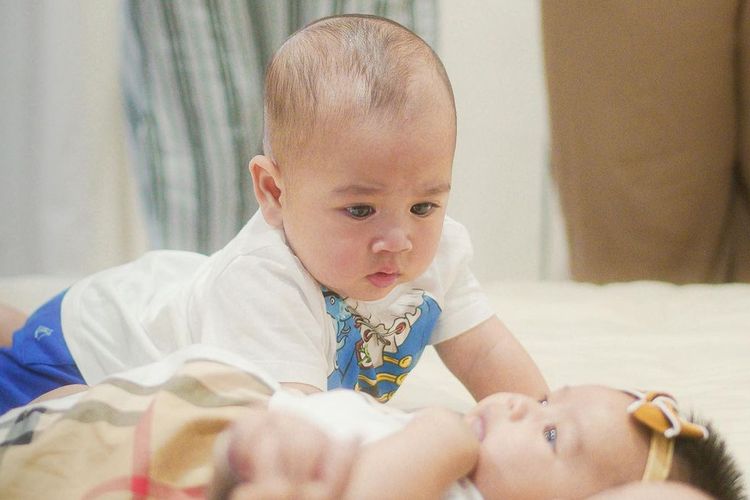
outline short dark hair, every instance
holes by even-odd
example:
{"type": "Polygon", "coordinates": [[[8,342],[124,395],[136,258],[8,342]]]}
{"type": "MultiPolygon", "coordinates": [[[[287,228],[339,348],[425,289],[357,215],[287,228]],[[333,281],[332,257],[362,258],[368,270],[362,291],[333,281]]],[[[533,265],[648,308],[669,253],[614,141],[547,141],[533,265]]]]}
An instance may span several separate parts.
{"type": "Polygon", "coordinates": [[[709,430],[709,437],[705,439],[697,439],[677,438],[675,445],[673,470],[669,478],[689,484],[720,500],[740,500],[747,499],[744,489],[742,474],[735,460],[730,454],[723,438],[717,432],[710,423],[699,417],[691,414],[690,421],[703,425],[709,430]]]}
{"type": "Polygon", "coordinates": [[[264,111],[264,154],[282,162],[282,156],[300,148],[311,136],[311,131],[319,127],[324,117],[336,124],[352,116],[364,117],[378,111],[385,117],[391,118],[407,109],[406,104],[419,91],[412,84],[421,69],[436,77],[443,83],[455,120],[455,103],[449,78],[439,57],[427,43],[412,31],[390,19],[361,14],[348,14],[323,18],[309,24],[289,37],[273,56],[266,73],[264,111]]]}

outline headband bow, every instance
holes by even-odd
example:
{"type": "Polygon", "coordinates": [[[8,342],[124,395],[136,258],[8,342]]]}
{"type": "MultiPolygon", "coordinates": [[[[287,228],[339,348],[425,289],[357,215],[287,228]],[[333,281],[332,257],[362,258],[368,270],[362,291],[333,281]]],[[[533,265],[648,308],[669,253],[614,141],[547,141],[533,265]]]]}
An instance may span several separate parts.
{"type": "Polygon", "coordinates": [[[677,403],[673,397],[667,393],[655,391],[644,392],[635,390],[624,391],[637,399],[627,407],[627,411],[637,421],[652,431],[648,457],[642,480],[663,480],[667,478],[671,469],[674,450],[674,438],[708,439],[708,430],[703,426],[689,421],[680,416],[677,403]]]}

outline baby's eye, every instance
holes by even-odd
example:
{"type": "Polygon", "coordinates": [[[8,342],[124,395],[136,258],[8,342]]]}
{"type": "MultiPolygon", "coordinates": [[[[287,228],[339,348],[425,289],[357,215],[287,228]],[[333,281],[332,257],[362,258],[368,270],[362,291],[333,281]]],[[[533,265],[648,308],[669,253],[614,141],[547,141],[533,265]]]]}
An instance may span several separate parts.
{"type": "Polygon", "coordinates": [[[413,214],[420,216],[426,216],[438,206],[429,202],[425,202],[423,203],[419,203],[412,206],[410,210],[413,214]]]}
{"type": "Polygon", "coordinates": [[[538,401],[540,405],[545,406],[549,405],[548,404],[548,400],[546,394],[543,398],[538,401]]]}
{"type": "Polygon", "coordinates": [[[356,219],[364,219],[368,217],[374,213],[374,208],[370,206],[364,205],[359,205],[357,206],[348,207],[344,210],[352,217],[356,219]]]}
{"type": "Polygon", "coordinates": [[[556,448],[557,432],[557,427],[550,425],[544,428],[543,433],[544,438],[550,445],[554,449],[556,448]]]}

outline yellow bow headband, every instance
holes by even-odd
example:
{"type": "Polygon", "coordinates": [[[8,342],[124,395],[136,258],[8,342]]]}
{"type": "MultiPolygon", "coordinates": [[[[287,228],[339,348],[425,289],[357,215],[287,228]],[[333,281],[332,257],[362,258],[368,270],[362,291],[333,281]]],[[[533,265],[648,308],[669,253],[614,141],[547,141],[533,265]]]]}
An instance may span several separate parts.
{"type": "Polygon", "coordinates": [[[708,439],[708,431],[704,426],[690,422],[679,415],[677,403],[673,397],[666,393],[653,391],[647,392],[631,390],[624,391],[637,399],[627,407],[627,411],[640,423],[652,431],[649,452],[642,480],[646,481],[651,480],[659,481],[667,478],[671,469],[674,451],[674,438],[681,437],[691,439],[708,439]]]}

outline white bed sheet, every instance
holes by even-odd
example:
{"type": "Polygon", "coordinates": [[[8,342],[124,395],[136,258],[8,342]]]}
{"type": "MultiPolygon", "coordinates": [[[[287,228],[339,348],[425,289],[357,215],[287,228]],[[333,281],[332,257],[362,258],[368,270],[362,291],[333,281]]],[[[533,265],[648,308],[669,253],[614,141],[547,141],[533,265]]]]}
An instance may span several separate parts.
{"type": "MultiPolygon", "coordinates": [[[[685,408],[691,408],[711,419],[725,437],[743,472],[750,472],[750,285],[700,285],[678,286],[653,282],[638,282],[599,286],[567,282],[535,282],[531,283],[496,283],[485,287],[499,315],[534,357],[553,388],[566,384],[599,383],[622,387],[651,388],[672,392],[685,408]]],[[[460,410],[472,405],[472,401],[465,389],[448,373],[433,350],[428,350],[391,403],[407,409],[432,404],[442,404],[460,410]]],[[[23,276],[0,279],[0,300],[28,311],[72,282],[71,277],[23,276]]]]}

